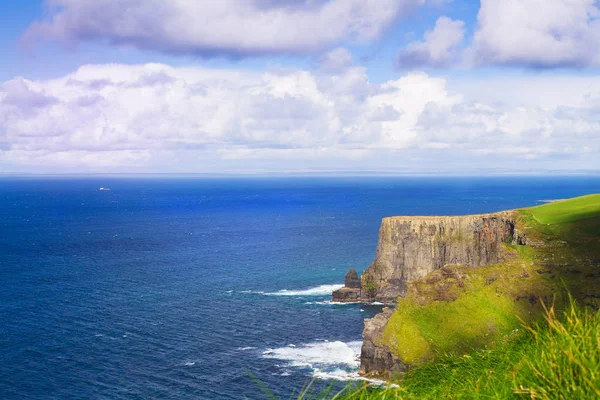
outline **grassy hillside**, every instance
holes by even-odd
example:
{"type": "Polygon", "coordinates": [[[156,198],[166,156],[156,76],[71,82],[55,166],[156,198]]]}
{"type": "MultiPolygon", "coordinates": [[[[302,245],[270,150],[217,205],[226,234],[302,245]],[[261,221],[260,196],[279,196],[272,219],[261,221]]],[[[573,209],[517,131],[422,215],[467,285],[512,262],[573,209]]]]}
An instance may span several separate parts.
{"type": "Polygon", "coordinates": [[[537,221],[544,224],[558,224],[571,223],[590,218],[598,217],[600,214],[600,194],[593,194],[572,199],[553,202],[541,206],[535,207],[529,209],[537,221]]]}
{"type": "Polygon", "coordinates": [[[573,302],[566,311],[557,315],[553,308],[546,311],[544,321],[530,328],[514,331],[502,338],[498,345],[489,350],[480,350],[464,356],[441,355],[435,360],[407,373],[397,387],[378,389],[364,385],[350,386],[338,393],[326,392],[314,394],[304,393],[297,398],[304,400],[314,399],[368,400],[383,399],[391,400],[402,399],[600,399],[600,314],[596,311],[579,309],[573,302]]]}
{"type": "MultiPolygon", "coordinates": [[[[406,297],[400,299],[382,338],[395,354],[413,366],[399,383],[400,387],[383,391],[364,387],[352,389],[336,397],[345,399],[480,398],[585,399],[600,398],[600,317],[597,311],[600,307],[600,195],[596,194],[542,205],[517,211],[517,229],[527,235],[528,246],[505,245],[506,260],[500,264],[481,268],[458,266],[446,267],[410,284],[406,297]],[[569,292],[574,299],[569,302],[569,292]]],[[[315,396],[323,398],[335,398],[332,393],[315,396]]]]}

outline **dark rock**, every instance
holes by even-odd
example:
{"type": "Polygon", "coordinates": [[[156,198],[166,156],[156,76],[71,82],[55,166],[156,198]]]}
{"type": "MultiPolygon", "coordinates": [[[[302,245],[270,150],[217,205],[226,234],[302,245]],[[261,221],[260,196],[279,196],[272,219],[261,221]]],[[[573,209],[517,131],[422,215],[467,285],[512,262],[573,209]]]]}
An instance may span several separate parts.
{"type": "Polygon", "coordinates": [[[512,244],[515,245],[527,245],[527,238],[525,233],[517,229],[514,229],[512,240],[512,244]]]}
{"type": "Polygon", "coordinates": [[[358,275],[355,269],[351,267],[345,277],[345,287],[348,288],[360,289],[361,287],[361,283],[359,279],[358,275]]]}
{"type": "Polygon", "coordinates": [[[361,297],[361,282],[355,269],[351,268],[348,272],[345,277],[345,286],[342,288],[333,292],[333,302],[359,302],[364,300],[361,297]]]}
{"type": "Polygon", "coordinates": [[[361,301],[360,294],[360,289],[344,287],[340,289],[333,292],[333,297],[332,302],[340,302],[344,303],[351,302],[357,302],[361,301]]]}
{"type": "Polygon", "coordinates": [[[388,346],[383,343],[382,336],[385,328],[392,314],[392,310],[388,308],[384,308],[383,312],[370,319],[365,319],[365,327],[363,333],[363,342],[361,350],[361,363],[359,373],[364,376],[376,378],[390,379],[395,378],[399,374],[406,371],[407,367],[403,362],[392,353],[388,346]]]}

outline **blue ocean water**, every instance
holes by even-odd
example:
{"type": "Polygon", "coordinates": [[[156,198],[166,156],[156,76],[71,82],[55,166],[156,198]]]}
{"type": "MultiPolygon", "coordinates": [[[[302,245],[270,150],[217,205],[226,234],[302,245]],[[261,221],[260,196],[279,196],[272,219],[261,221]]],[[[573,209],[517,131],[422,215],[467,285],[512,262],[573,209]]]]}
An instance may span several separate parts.
{"type": "Polygon", "coordinates": [[[96,177],[92,178],[0,178],[0,399],[104,398],[109,399],[232,399],[265,397],[251,375],[285,398],[313,377],[353,377],[364,319],[380,311],[378,306],[328,304],[331,285],[340,284],[348,267],[366,268],[374,256],[380,219],[392,215],[452,215],[486,212],[535,205],[542,201],[600,192],[600,177],[520,178],[318,178],[261,179],[135,178],[96,177]]]}

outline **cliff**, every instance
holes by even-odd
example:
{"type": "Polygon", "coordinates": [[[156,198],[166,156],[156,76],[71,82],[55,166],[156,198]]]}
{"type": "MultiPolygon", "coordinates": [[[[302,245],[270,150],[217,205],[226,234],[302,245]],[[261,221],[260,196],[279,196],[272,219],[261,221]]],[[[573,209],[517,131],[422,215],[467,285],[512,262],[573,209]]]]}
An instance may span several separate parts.
{"type": "Polygon", "coordinates": [[[476,267],[498,263],[502,258],[502,243],[511,242],[524,243],[525,237],[515,230],[514,213],[504,212],[491,214],[449,217],[391,217],[383,219],[379,232],[379,239],[374,262],[365,270],[361,277],[361,285],[360,289],[346,287],[334,293],[333,301],[379,301],[389,303],[395,303],[398,297],[404,297],[409,283],[447,265],[466,265],[476,267]]]}
{"type": "Polygon", "coordinates": [[[596,195],[539,207],[490,214],[450,217],[390,217],[382,220],[375,260],[363,273],[357,286],[353,270],[347,277],[348,286],[334,293],[334,301],[381,301],[396,305],[394,310],[387,308],[374,318],[365,320],[360,373],[367,376],[388,378],[430,360],[437,354],[467,354],[475,349],[492,346],[523,326],[523,322],[535,322],[543,316],[544,305],[554,304],[558,309],[568,303],[567,291],[578,301],[595,309],[600,308],[600,286],[596,284],[600,276],[600,196],[596,195]]]}

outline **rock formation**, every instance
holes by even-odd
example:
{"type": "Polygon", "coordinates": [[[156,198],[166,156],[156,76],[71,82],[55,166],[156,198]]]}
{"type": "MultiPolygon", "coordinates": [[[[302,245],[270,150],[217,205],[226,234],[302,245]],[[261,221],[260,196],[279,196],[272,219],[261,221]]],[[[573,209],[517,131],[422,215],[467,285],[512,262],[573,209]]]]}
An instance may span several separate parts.
{"type": "MultiPolygon", "coordinates": [[[[421,278],[433,271],[448,265],[466,265],[476,267],[498,263],[502,257],[501,242],[513,242],[515,229],[514,220],[510,211],[504,213],[450,217],[396,217],[384,218],[379,233],[379,239],[375,259],[362,276],[363,287],[369,283],[374,298],[379,301],[395,302],[398,297],[405,295],[408,282],[421,278]]],[[[520,236],[519,241],[525,241],[520,236]]]]}
{"type": "MultiPolygon", "coordinates": [[[[409,282],[421,278],[434,271],[448,265],[465,265],[476,267],[499,263],[503,257],[502,243],[526,244],[526,236],[515,229],[514,212],[502,212],[493,214],[441,217],[391,217],[383,219],[379,232],[379,238],[375,260],[363,273],[358,285],[356,271],[350,270],[346,276],[346,286],[333,294],[333,301],[345,302],[376,301],[395,304],[398,298],[405,296],[409,282]]],[[[383,342],[382,338],[383,332],[392,312],[388,309],[384,313],[365,321],[360,371],[362,375],[387,377],[401,371],[404,367],[401,361],[395,357],[383,342]]]]}
{"type": "Polygon", "coordinates": [[[345,280],[345,286],[342,288],[333,292],[333,302],[357,302],[361,301],[361,282],[355,269],[351,268],[346,275],[345,280]]]}
{"type": "Polygon", "coordinates": [[[359,279],[358,275],[355,269],[351,267],[345,277],[345,287],[349,288],[360,289],[361,287],[361,283],[359,279]]]}
{"type": "Polygon", "coordinates": [[[516,231],[512,212],[503,212],[492,214],[446,217],[394,217],[384,218],[380,228],[375,260],[364,272],[361,277],[361,284],[357,285],[351,276],[356,272],[352,269],[346,277],[346,286],[334,293],[333,301],[378,301],[395,304],[397,298],[405,295],[408,282],[421,278],[429,273],[446,265],[467,265],[476,267],[498,263],[502,257],[501,242],[515,242],[523,245],[526,240],[522,233],[516,231]]]}
{"type": "Polygon", "coordinates": [[[363,344],[361,350],[361,360],[359,373],[366,376],[382,378],[391,378],[401,372],[405,371],[406,367],[401,360],[394,356],[392,352],[381,340],[385,328],[392,314],[392,309],[385,307],[383,312],[370,319],[365,319],[365,327],[362,334],[363,340],[363,344]]]}

